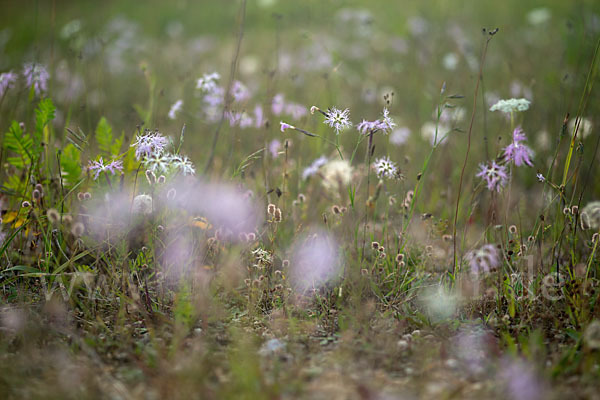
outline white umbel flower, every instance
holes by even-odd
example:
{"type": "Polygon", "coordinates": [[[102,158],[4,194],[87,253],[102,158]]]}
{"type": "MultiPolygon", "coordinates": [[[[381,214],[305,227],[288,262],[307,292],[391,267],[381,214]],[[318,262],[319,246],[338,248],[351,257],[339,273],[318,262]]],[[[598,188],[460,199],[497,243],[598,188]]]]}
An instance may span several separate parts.
{"type": "Polygon", "coordinates": [[[502,99],[498,101],[498,102],[491,106],[490,111],[499,111],[507,113],[518,112],[524,111],[528,110],[530,105],[530,101],[524,98],[516,99],[515,97],[510,99],[502,99]]]}

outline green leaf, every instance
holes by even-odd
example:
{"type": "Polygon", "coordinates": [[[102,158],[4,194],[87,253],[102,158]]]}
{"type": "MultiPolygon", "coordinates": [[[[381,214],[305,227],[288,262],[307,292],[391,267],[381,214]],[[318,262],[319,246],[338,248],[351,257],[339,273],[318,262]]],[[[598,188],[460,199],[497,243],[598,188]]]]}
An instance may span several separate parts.
{"type": "Polygon", "coordinates": [[[123,130],[120,137],[115,139],[113,143],[110,147],[110,153],[112,157],[112,158],[116,158],[120,154],[120,150],[124,141],[125,134],[123,130]]]}
{"type": "Polygon", "coordinates": [[[8,150],[18,154],[18,156],[8,157],[7,161],[14,166],[18,168],[23,168],[26,163],[31,163],[32,159],[33,141],[29,135],[23,132],[17,121],[13,121],[7,133],[5,134],[3,147],[8,150]]]}
{"type": "Polygon", "coordinates": [[[51,99],[47,98],[41,100],[38,105],[35,111],[35,120],[36,120],[34,137],[36,146],[40,146],[43,139],[43,133],[44,129],[54,118],[56,109],[51,99]]]}
{"type": "Polygon", "coordinates": [[[82,172],[82,168],[80,162],[80,151],[70,142],[63,150],[60,158],[60,162],[61,170],[63,177],[63,183],[65,186],[69,186],[75,183],[80,178],[82,172]]]}
{"type": "Polygon", "coordinates": [[[95,132],[95,136],[100,152],[106,155],[110,156],[112,152],[111,151],[111,146],[113,143],[112,128],[108,122],[105,117],[102,117],[98,123],[95,132]]]}

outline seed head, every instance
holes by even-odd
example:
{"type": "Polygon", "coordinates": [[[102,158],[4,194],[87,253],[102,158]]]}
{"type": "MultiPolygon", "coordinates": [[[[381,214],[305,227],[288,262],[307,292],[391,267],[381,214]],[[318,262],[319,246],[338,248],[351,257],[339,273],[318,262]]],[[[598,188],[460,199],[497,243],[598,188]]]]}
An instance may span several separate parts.
{"type": "Polygon", "coordinates": [[[402,253],[398,253],[400,254],[397,254],[396,258],[395,258],[398,263],[402,262],[404,259],[404,254],[402,253]]]}
{"type": "Polygon", "coordinates": [[[85,229],[84,225],[80,222],[76,222],[72,227],[71,232],[75,237],[79,237],[83,235],[85,229]]]}
{"type": "Polygon", "coordinates": [[[375,250],[377,250],[380,246],[381,245],[377,242],[375,241],[371,243],[371,247],[375,250]]]}
{"type": "Polygon", "coordinates": [[[38,202],[39,201],[41,197],[41,193],[36,188],[32,193],[32,198],[34,202],[38,202]]]}
{"type": "Polygon", "coordinates": [[[149,170],[146,170],[145,174],[147,180],[150,185],[154,185],[156,182],[157,181],[156,176],[153,171],[149,170]]]}
{"type": "Polygon", "coordinates": [[[281,222],[282,220],[282,213],[280,209],[281,208],[276,208],[274,213],[273,215],[274,219],[273,217],[274,222],[281,222]]]}
{"type": "Polygon", "coordinates": [[[517,232],[517,227],[515,225],[511,225],[509,228],[509,232],[512,234],[516,234],[517,232]]]}
{"type": "Polygon", "coordinates": [[[337,215],[341,214],[341,211],[339,206],[335,205],[333,205],[332,208],[332,213],[336,215],[337,215]]]}
{"type": "Polygon", "coordinates": [[[272,216],[275,214],[276,206],[273,204],[268,204],[267,209],[267,213],[272,216]]]}
{"type": "Polygon", "coordinates": [[[157,180],[157,183],[160,184],[164,184],[166,181],[166,177],[164,175],[160,175],[157,180]]]}
{"type": "Polygon", "coordinates": [[[84,195],[84,200],[90,200],[92,197],[91,193],[89,192],[85,192],[84,195]]]}
{"type": "Polygon", "coordinates": [[[23,201],[22,203],[22,207],[25,208],[27,208],[31,206],[31,203],[28,201],[23,201]]]}
{"type": "Polygon", "coordinates": [[[60,215],[56,209],[52,208],[49,208],[47,212],[47,217],[49,222],[54,225],[55,224],[59,223],[60,219],[60,215]]]}
{"type": "Polygon", "coordinates": [[[290,264],[289,260],[285,259],[282,262],[283,269],[284,268],[288,268],[290,264]]]}
{"type": "Polygon", "coordinates": [[[573,205],[571,208],[571,212],[573,215],[577,215],[579,211],[579,207],[577,205],[573,205]]]}

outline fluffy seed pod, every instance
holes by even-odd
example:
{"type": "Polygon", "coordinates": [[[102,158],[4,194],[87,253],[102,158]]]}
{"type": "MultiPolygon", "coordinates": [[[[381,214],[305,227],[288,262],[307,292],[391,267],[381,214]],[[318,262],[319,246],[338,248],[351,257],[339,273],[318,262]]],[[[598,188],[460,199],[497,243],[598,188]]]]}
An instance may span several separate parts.
{"type": "Polygon", "coordinates": [[[267,209],[267,213],[270,215],[274,216],[276,208],[277,207],[273,204],[268,204],[267,209]]]}
{"type": "Polygon", "coordinates": [[[286,259],[282,261],[282,264],[283,268],[288,268],[290,264],[289,260],[286,259]]]}
{"type": "Polygon", "coordinates": [[[23,201],[22,203],[22,207],[25,208],[27,208],[31,206],[31,203],[28,201],[23,201]]]}
{"type": "Polygon", "coordinates": [[[41,194],[36,188],[32,193],[32,198],[34,202],[38,202],[41,198],[41,194]]]}
{"type": "Polygon", "coordinates": [[[84,200],[90,200],[92,197],[91,193],[87,192],[85,192],[84,195],[84,200]]]}
{"type": "Polygon", "coordinates": [[[332,213],[336,215],[337,215],[341,214],[341,211],[339,206],[335,205],[333,205],[332,208],[332,213]]]}
{"type": "Polygon", "coordinates": [[[371,247],[375,250],[377,250],[380,246],[381,245],[377,242],[375,241],[371,243],[371,247]]]}
{"type": "Polygon", "coordinates": [[[72,227],[71,232],[75,237],[79,237],[82,236],[85,230],[85,229],[84,225],[80,222],[76,222],[72,227]]]}
{"type": "Polygon", "coordinates": [[[404,259],[404,254],[402,253],[398,253],[400,254],[397,254],[396,258],[395,258],[398,263],[402,262],[404,259]]]}
{"type": "Polygon", "coordinates": [[[160,184],[164,184],[166,181],[166,177],[164,175],[160,175],[157,180],[157,183],[160,184]]]}
{"type": "Polygon", "coordinates": [[[47,217],[49,222],[54,225],[59,223],[60,219],[60,215],[56,209],[52,208],[49,208],[47,212],[47,217]]]}
{"type": "Polygon", "coordinates": [[[281,222],[282,220],[282,213],[280,208],[276,208],[273,215],[275,223],[276,222],[281,222]]]}
{"type": "Polygon", "coordinates": [[[253,232],[251,232],[247,234],[248,243],[249,242],[254,242],[256,239],[256,234],[253,232]]]}
{"type": "Polygon", "coordinates": [[[511,225],[509,228],[509,232],[512,234],[516,234],[517,232],[517,227],[515,225],[511,225]]]}
{"type": "Polygon", "coordinates": [[[84,193],[80,192],[77,194],[77,198],[79,201],[83,201],[85,199],[84,197],[84,193]]]}
{"type": "Polygon", "coordinates": [[[299,194],[298,195],[298,200],[302,203],[304,203],[306,199],[305,195],[301,193],[299,194]]]}

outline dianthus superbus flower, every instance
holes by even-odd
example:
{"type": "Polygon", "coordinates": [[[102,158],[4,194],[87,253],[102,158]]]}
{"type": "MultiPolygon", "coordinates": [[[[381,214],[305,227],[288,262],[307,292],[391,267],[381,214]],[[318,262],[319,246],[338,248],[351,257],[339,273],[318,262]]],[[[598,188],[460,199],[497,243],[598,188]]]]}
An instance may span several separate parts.
{"type": "Polygon", "coordinates": [[[379,178],[386,178],[391,179],[397,176],[397,168],[394,162],[393,162],[387,157],[381,157],[375,161],[373,165],[379,178]]]}
{"type": "Polygon", "coordinates": [[[520,127],[517,127],[513,132],[513,142],[504,148],[504,155],[507,161],[513,161],[517,167],[525,164],[529,166],[533,166],[533,163],[531,162],[531,158],[533,154],[532,150],[526,145],[521,142],[526,141],[526,135],[520,127]]]}
{"type": "Polygon", "coordinates": [[[109,164],[105,165],[102,157],[100,157],[98,161],[90,161],[88,166],[88,170],[94,172],[94,180],[97,180],[101,172],[109,172],[114,175],[115,175],[117,171],[122,172],[123,170],[123,164],[121,160],[112,160],[109,164]]]}
{"type": "Polygon", "coordinates": [[[0,74],[0,98],[3,97],[7,90],[13,88],[16,82],[18,77],[16,73],[15,73],[11,71],[0,74]]]}
{"type": "Polygon", "coordinates": [[[357,125],[357,130],[364,135],[378,131],[382,131],[384,134],[388,134],[396,125],[395,123],[389,115],[389,111],[386,107],[383,110],[383,119],[379,120],[371,121],[364,120],[357,125]]]}
{"type": "Polygon", "coordinates": [[[154,154],[161,154],[168,143],[167,138],[162,135],[158,132],[151,132],[147,131],[142,135],[136,135],[136,141],[130,146],[136,148],[136,157],[139,161],[143,158],[148,157],[154,154]]]}
{"type": "Polygon", "coordinates": [[[500,191],[506,184],[508,180],[508,175],[505,166],[497,164],[494,160],[489,164],[480,164],[480,172],[475,176],[485,179],[487,186],[488,190],[493,191],[500,191]]]}
{"type": "Polygon", "coordinates": [[[33,63],[26,63],[23,68],[23,76],[25,77],[26,83],[29,88],[33,87],[36,95],[38,96],[47,91],[47,83],[50,76],[44,65],[33,63]]]}
{"type": "Polygon", "coordinates": [[[349,119],[350,115],[348,114],[350,113],[349,109],[340,110],[335,107],[331,107],[325,114],[326,118],[324,123],[331,127],[335,129],[337,136],[342,131],[352,126],[352,123],[349,119]]]}

